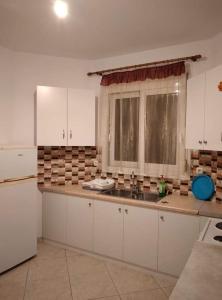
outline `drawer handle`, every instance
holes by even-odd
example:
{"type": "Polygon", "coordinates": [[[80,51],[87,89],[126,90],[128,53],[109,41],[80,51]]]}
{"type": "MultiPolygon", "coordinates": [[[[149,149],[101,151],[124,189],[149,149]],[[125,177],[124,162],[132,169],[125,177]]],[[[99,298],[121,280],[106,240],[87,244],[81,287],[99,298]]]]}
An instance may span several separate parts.
{"type": "Polygon", "coordinates": [[[70,130],[70,139],[72,139],[72,130],[70,130]]]}
{"type": "Polygon", "coordinates": [[[90,208],[92,205],[92,203],[89,202],[88,205],[90,208]]]}
{"type": "Polygon", "coordinates": [[[200,140],[197,142],[200,144],[202,144],[202,141],[200,140]]]}
{"type": "Polygon", "coordinates": [[[125,209],[125,213],[128,214],[128,209],[125,209]]]}
{"type": "Polygon", "coordinates": [[[204,140],[204,144],[207,144],[207,140],[204,140]]]}
{"type": "Polygon", "coordinates": [[[163,221],[165,221],[164,216],[160,216],[160,220],[163,221]]]}
{"type": "Polygon", "coordinates": [[[120,209],[122,208],[118,208],[119,213],[121,213],[122,210],[120,209]]]}
{"type": "Polygon", "coordinates": [[[63,133],[62,136],[64,140],[65,138],[65,130],[63,128],[63,133]]]}

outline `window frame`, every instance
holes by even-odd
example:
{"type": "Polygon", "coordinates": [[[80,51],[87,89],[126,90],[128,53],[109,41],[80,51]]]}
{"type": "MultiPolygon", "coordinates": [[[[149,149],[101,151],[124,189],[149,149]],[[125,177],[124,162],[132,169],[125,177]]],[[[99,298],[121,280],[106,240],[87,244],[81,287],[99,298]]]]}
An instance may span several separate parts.
{"type": "Polygon", "coordinates": [[[151,80],[147,80],[143,82],[136,82],[124,84],[113,85],[102,89],[102,96],[101,100],[103,116],[102,119],[102,123],[104,126],[102,129],[102,135],[100,141],[106,142],[105,144],[101,144],[102,148],[102,171],[114,173],[120,173],[129,174],[133,171],[137,174],[142,176],[157,177],[163,175],[168,178],[181,178],[186,179],[189,175],[189,163],[190,165],[189,151],[185,150],[185,137],[186,103],[186,73],[182,76],[174,77],[173,76],[165,79],[151,80]],[[145,100],[147,95],[158,94],[167,94],[174,93],[178,93],[178,119],[179,125],[178,129],[179,131],[177,142],[180,145],[177,149],[177,163],[174,168],[169,168],[170,165],[162,165],[164,166],[160,172],[159,164],[155,164],[151,169],[149,164],[145,163],[144,139],[145,119],[145,100]],[[110,98],[114,95],[130,94],[132,93],[139,93],[140,97],[139,102],[139,146],[138,150],[139,152],[138,163],[113,161],[110,162],[109,158],[110,154],[110,146],[113,142],[112,137],[112,129],[110,126],[110,98]]]}

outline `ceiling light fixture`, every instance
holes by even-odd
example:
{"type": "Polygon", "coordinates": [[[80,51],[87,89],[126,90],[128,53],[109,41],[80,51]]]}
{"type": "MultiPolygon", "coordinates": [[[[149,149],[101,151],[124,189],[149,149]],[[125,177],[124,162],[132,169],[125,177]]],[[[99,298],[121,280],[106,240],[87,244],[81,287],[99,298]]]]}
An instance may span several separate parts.
{"type": "Polygon", "coordinates": [[[56,15],[60,18],[64,18],[67,17],[68,13],[68,4],[64,1],[60,0],[56,0],[54,3],[54,11],[56,15]]]}

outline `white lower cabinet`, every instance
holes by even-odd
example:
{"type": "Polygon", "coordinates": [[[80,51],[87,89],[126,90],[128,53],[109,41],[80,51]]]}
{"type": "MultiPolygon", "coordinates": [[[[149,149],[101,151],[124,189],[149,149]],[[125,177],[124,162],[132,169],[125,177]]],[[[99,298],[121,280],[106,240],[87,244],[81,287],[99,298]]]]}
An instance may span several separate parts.
{"type": "Polygon", "coordinates": [[[44,214],[45,218],[45,237],[48,239],[58,242],[62,243],[66,243],[66,234],[67,212],[67,205],[66,196],[62,195],[63,194],[49,193],[44,193],[43,198],[45,210],[44,214]]]}
{"type": "Polygon", "coordinates": [[[91,251],[93,250],[93,201],[83,198],[70,196],[66,196],[67,200],[67,244],[72,246],[91,251]]]}
{"type": "Polygon", "coordinates": [[[102,201],[95,201],[94,208],[94,248],[95,252],[112,257],[124,260],[135,264],[153,269],[157,269],[157,251],[158,229],[158,212],[154,210],[130,206],[125,206],[113,203],[102,201]]]}
{"type": "Polygon", "coordinates": [[[205,218],[201,223],[199,216],[181,214],[172,212],[160,211],[153,209],[123,205],[106,201],[95,200],[91,200],[75,196],[71,196],[46,192],[43,197],[45,212],[45,232],[44,237],[51,240],[90,251],[110,257],[120,259],[124,261],[172,275],[179,276],[191,252],[194,243],[198,238],[200,230],[205,222],[205,218]]]}
{"type": "Polygon", "coordinates": [[[118,204],[102,201],[94,201],[94,252],[105,255],[111,257],[115,258],[122,259],[123,230],[123,206],[118,204]]]}
{"type": "Polygon", "coordinates": [[[156,210],[149,209],[130,206],[124,206],[124,228],[123,257],[125,261],[129,262],[156,270],[157,268],[157,256],[158,234],[158,211],[156,210]]]}
{"type": "Polygon", "coordinates": [[[194,242],[198,239],[199,233],[199,217],[190,215],[159,211],[159,232],[158,255],[158,271],[166,273],[177,276],[179,276],[184,267],[187,260],[191,252],[194,242]]]}

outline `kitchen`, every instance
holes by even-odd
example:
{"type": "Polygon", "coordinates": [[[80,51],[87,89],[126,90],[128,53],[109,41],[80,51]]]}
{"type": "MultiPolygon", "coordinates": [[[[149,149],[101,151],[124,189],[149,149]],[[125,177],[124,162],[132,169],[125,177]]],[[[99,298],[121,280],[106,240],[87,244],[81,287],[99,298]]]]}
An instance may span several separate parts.
{"type": "MultiPolygon", "coordinates": [[[[101,12],[101,0],[91,4],[67,1],[70,13],[67,18],[59,19],[53,13],[52,1],[28,1],[7,1],[0,4],[1,20],[0,59],[1,63],[0,80],[0,97],[1,101],[0,136],[1,151],[10,149],[19,153],[28,147],[36,154],[35,165],[29,175],[36,175],[38,166],[38,188],[34,188],[36,197],[35,210],[37,227],[35,239],[39,240],[37,257],[0,276],[0,299],[147,299],[167,299],[176,284],[177,278],[181,276],[172,294],[171,299],[204,299],[203,294],[214,299],[221,299],[219,286],[221,275],[220,262],[211,261],[214,274],[206,274],[213,279],[206,285],[214,290],[205,289],[203,271],[197,275],[188,263],[203,252],[204,243],[195,244],[201,237],[200,233],[208,221],[208,217],[221,219],[221,160],[220,87],[222,68],[220,18],[221,5],[219,0],[209,6],[209,1],[199,1],[194,5],[185,1],[173,1],[168,24],[169,30],[153,26],[151,31],[148,20],[142,19],[152,7],[158,17],[166,9],[165,5],[155,6],[155,1],[140,1],[141,5],[136,8],[133,2],[121,1],[115,23],[109,14],[116,11],[116,4],[108,3],[105,11],[101,12]],[[188,75],[187,89],[183,89],[184,72],[176,76],[176,89],[171,91],[171,81],[167,82],[167,93],[178,94],[177,90],[181,88],[178,98],[173,96],[166,99],[170,103],[174,103],[187,92],[186,108],[182,107],[185,102],[178,102],[178,122],[186,123],[186,131],[177,131],[184,134],[185,151],[177,144],[178,153],[185,153],[184,163],[190,175],[179,177],[176,173],[184,168],[182,164],[176,168],[166,167],[162,163],[158,170],[153,164],[147,164],[143,149],[146,142],[142,128],[148,128],[147,118],[155,122],[147,109],[145,118],[142,107],[157,99],[136,99],[147,91],[146,86],[137,81],[125,84],[132,86],[135,93],[130,100],[137,111],[138,119],[131,116],[134,126],[122,127],[122,135],[116,148],[121,161],[120,167],[115,165],[114,129],[116,125],[115,107],[111,107],[110,127],[106,127],[108,106],[101,105],[101,90],[105,99],[106,93],[125,93],[130,91],[121,88],[121,84],[100,85],[101,75],[86,76],[90,72],[120,68],[126,66],[154,63],[147,67],[160,68],[171,63],[155,63],[174,59],[191,57],[201,55],[197,61],[186,60],[185,64],[188,75]],[[81,184],[96,178],[113,179],[117,188],[130,190],[134,187],[146,192],[157,192],[159,187],[159,177],[163,174],[170,195],[155,203],[141,200],[110,196],[82,189],[81,184]],[[217,188],[213,202],[196,200],[191,191],[192,177],[203,171],[211,176],[217,188]],[[139,157],[135,165],[130,157],[127,166],[121,157],[130,153],[139,157]],[[129,145],[123,133],[123,128],[128,135],[128,127],[136,142],[129,145]],[[174,37],[169,37],[173,21],[181,23],[174,37]],[[190,25],[185,19],[182,10],[191,15],[190,25]],[[110,41],[105,48],[104,39],[108,33],[110,41]],[[150,37],[159,35],[159,44],[150,37]],[[132,146],[129,151],[125,151],[124,145],[132,146]],[[131,29],[131,37],[125,33],[131,29]],[[159,33],[165,32],[164,39],[159,33]],[[190,267],[193,278],[188,273],[190,267]],[[126,17],[121,18],[123,11],[126,17]],[[107,131],[111,132],[110,140],[107,131]],[[197,289],[202,295],[196,294],[197,289]],[[175,37],[179,33],[181,38],[175,37]]],[[[10,157],[9,163],[1,159],[1,178],[10,178],[4,165],[14,166],[10,157]]],[[[173,158],[173,147],[167,147],[164,152],[166,162],[173,158]]],[[[153,160],[162,153],[149,147],[153,160]]],[[[161,125],[157,122],[156,135],[161,136],[161,125]]],[[[209,269],[209,262],[203,257],[203,268],[209,269]]],[[[222,255],[216,243],[215,257],[222,255]]],[[[2,238],[9,236],[7,230],[1,230],[2,238]]],[[[150,22],[157,22],[149,11],[150,22]]],[[[175,123],[168,121],[169,128],[175,128],[175,123]]],[[[10,226],[11,220],[0,216],[10,226]]],[[[4,215],[4,207],[8,202],[1,204],[1,210],[4,215]]],[[[173,114],[173,106],[169,105],[169,114],[173,114]]],[[[167,146],[175,143],[170,143],[166,133],[167,146]]],[[[37,179],[30,177],[30,183],[37,179]]],[[[6,182],[2,186],[13,184],[6,182]]],[[[107,74],[121,71],[115,70],[107,74]]],[[[1,260],[7,261],[5,256],[1,260]]]]}

